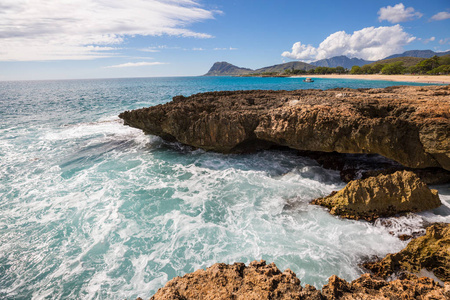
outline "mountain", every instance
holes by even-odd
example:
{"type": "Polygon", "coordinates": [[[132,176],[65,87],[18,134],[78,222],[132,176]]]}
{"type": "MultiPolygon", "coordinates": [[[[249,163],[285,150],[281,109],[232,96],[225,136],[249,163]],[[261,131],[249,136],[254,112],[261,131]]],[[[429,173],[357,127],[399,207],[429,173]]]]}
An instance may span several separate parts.
{"type": "Polygon", "coordinates": [[[227,62],[215,62],[211,68],[204,76],[224,76],[243,75],[263,73],[270,72],[282,73],[287,69],[296,69],[309,70],[315,67],[311,65],[303,62],[295,61],[293,62],[285,63],[271,66],[257,69],[258,70],[253,70],[248,68],[244,68],[238,67],[227,62]]]}
{"type": "Polygon", "coordinates": [[[449,54],[450,54],[450,51],[444,52],[435,52],[431,50],[412,50],[399,54],[397,54],[386,57],[385,59],[387,59],[399,57],[413,57],[426,58],[430,58],[436,55],[439,56],[443,56],[449,54]]]}
{"type": "Polygon", "coordinates": [[[254,70],[251,69],[238,67],[229,63],[225,62],[216,62],[204,76],[222,76],[235,75],[239,75],[248,74],[254,70]]]}
{"type": "Polygon", "coordinates": [[[393,63],[398,61],[402,61],[404,67],[408,67],[416,65],[416,64],[425,59],[426,58],[416,57],[393,57],[395,58],[390,58],[377,61],[373,62],[368,65],[372,66],[376,64],[388,64],[393,63]]]}
{"type": "Polygon", "coordinates": [[[334,67],[341,66],[347,69],[351,69],[354,65],[361,66],[372,63],[374,61],[369,61],[361,59],[355,58],[349,58],[346,56],[336,56],[331,58],[319,60],[311,63],[311,65],[315,66],[328,67],[334,67]]]}
{"type": "Polygon", "coordinates": [[[294,61],[292,62],[284,63],[258,69],[252,72],[253,73],[257,73],[276,72],[281,73],[288,69],[300,70],[298,69],[304,70],[308,70],[316,68],[313,65],[298,61],[294,61]]]}

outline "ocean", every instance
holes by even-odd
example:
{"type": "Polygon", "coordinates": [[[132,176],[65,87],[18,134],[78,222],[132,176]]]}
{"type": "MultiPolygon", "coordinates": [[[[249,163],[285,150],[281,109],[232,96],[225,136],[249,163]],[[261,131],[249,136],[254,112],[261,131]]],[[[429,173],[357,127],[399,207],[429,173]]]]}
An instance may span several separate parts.
{"type": "Polygon", "coordinates": [[[180,78],[155,78],[0,82],[0,299],[122,299],[149,298],[170,279],[217,263],[249,262],[262,259],[276,263],[281,270],[288,268],[294,271],[304,284],[310,284],[320,288],[333,273],[347,280],[355,279],[364,272],[359,265],[364,260],[400,250],[407,244],[388,232],[407,233],[418,228],[425,222],[450,222],[450,185],[437,186],[443,205],[435,210],[390,220],[391,227],[360,221],[346,220],[331,216],[324,208],[308,205],[308,201],[344,187],[338,172],[322,168],[314,160],[299,156],[293,151],[270,150],[249,154],[222,155],[168,142],[124,125],[117,115],[123,111],[165,103],[175,96],[218,90],[281,89],[290,90],[312,88],[328,89],[338,87],[364,88],[408,84],[383,81],[316,79],[314,83],[305,83],[299,78],[184,77],[180,78]]]}

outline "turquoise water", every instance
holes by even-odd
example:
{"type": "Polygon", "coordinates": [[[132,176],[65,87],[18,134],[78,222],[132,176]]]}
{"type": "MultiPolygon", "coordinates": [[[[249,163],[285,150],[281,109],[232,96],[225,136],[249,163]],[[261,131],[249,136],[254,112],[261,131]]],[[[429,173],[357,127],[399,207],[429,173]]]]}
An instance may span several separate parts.
{"type": "Polygon", "coordinates": [[[117,116],[122,111],[164,103],[179,94],[187,95],[213,90],[327,88],[342,87],[383,87],[400,83],[377,81],[318,79],[312,84],[303,83],[301,78],[271,78],[196,77],[19,82],[0,82],[0,299],[121,299],[148,298],[172,278],[219,262],[232,263],[238,261],[248,263],[255,259],[274,261],[280,269],[291,268],[303,282],[321,287],[333,273],[348,280],[356,279],[363,271],[358,265],[362,260],[375,255],[381,256],[401,249],[406,245],[388,232],[406,233],[425,221],[449,221],[450,193],[448,185],[439,187],[444,205],[436,210],[395,220],[392,228],[335,218],[319,207],[308,205],[309,201],[344,186],[337,172],[323,169],[314,161],[287,151],[267,151],[243,155],[224,155],[196,150],[163,141],[157,137],[145,135],[139,130],[124,126],[117,116]]]}

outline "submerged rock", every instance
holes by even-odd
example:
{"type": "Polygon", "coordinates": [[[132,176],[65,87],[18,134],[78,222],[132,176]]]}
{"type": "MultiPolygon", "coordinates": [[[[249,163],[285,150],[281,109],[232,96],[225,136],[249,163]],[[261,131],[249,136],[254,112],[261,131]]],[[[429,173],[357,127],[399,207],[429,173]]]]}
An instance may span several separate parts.
{"type": "Polygon", "coordinates": [[[363,265],[377,276],[385,278],[389,276],[403,272],[419,273],[423,268],[433,273],[436,277],[444,282],[450,282],[450,224],[435,224],[427,228],[426,235],[412,240],[405,249],[395,254],[389,254],[381,260],[376,262],[363,264],[363,265]]]}
{"type": "Polygon", "coordinates": [[[234,91],[201,93],[189,97],[177,96],[167,104],[120,113],[119,117],[123,119],[125,124],[141,129],[148,133],[203,149],[226,153],[248,151],[269,147],[273,145],[285,146],[299,150],[347,153],[367,153],[378,154],[394,160],[408,167],[416,168],[439,167],[450,171],[450,86],[415,87],[411,86],[401,86],[382,89],[351,89],[276,91],[234,91]]]}
{"type": "Polygon", "coordinates": [[[265,261],[253,261],[248,267],[241,263],[230,265],[219,263],[205,270],[199,270],[181,277],[177,277],[168,282],[165,287],[158,290],[151,300],[181,299],[185,300],[202,299],[249,299],[260,300],[271,299],[324,300],[345,299],[349,300],[380,299],[447,299],[450,295],[450,285],[445,288],[429,278],[424,277],[420,278],[412,275],[405,279],[399,279],[390,282],[365,274],[350,283],[336,276],[330,277],[327,285],[323,287],[321,291],[309,285],[301,286],[300,281],[292,271],[288,270],[281,272],[273,263],[266,265],[265,261]]]}
{"type": "Polygon", "coordinates": [[[418,212],[435,208],[441,205],[437,190],[432,190],[412,172],[408,171],[398,171],[394,173],[386,175],[381,174],[375,177],[350,181],[345,188],[326,197],[313,200],[311,203],[329,208],[331,214],[353,219],[364,219],[370,221],[377,219],[375,218],[393,216],[400,213],[413,212],[418,212]]]}

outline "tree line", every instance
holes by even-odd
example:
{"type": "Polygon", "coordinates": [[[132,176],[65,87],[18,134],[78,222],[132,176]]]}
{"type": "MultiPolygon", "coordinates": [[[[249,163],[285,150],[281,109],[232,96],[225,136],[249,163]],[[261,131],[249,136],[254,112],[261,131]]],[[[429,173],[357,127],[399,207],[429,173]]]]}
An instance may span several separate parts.
{"type": "MultiPolygon", "coordinates": [[[[286,69],[281,75],[291,76],[292,75],[311,75],[318,74],[322,75],[327,74],[385,74],[389,75],[400,74],[426,74],[435,75],[450,74],[450,55],[440,57],[434,56],[431,58],[423,60],[413,66],[405,67],[403,61],[399,61],[391,63],[381,64],[383,63],[377,63],[373,65],[370,64],[362,66],[354,66],[349,70],[341,66],[335,67],[317,67],[314,69],[307,70],[297,69],[286,69]]],[[[280,75],[278,72],[268,72],[266,73],[257,75],[280,75]]]]}
{"type": "Polygon", "coordinates": [[[350,69],[350,74],[385,74],[389,75],[396,74],[427,74],[431,75],[450,74],[450,56],[444,56],[442,57],[434,56],[431,58],[425,59],[413,66],[405,67],[403,61],[399,61],[391,63],[385,64],[378,63],[374,65],[365,65],[361,67],[357,66],[353,66],[351,70],[350,69]]]}

